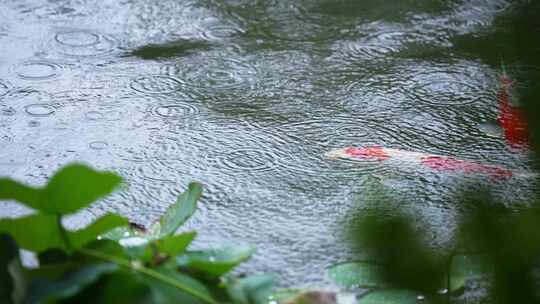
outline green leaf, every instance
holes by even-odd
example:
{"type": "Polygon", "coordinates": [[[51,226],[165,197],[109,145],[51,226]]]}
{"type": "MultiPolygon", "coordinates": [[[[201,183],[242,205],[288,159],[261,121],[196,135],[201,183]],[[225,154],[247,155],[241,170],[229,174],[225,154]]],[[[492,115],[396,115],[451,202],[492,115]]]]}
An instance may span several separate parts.
{"type": "Polygon", "coordinates": [[[35,209],[39,208],[42,191],[22,184],[10,179],[2,178],[0,181],[0,200],[15,200],[19,202],[35,209]]]}
{"type": "MultiPolygon", "coordinates": [[[[6,219],[0,220],[0,232],[5,232],[11,235],[22,248],[39,253],[48,249],[68,249],[58,226],[57,216],[44,214],[37,214],[15,219],[6,219]]],[[[124,219],[115,215],[108,215],[80,230],[74,231],[66,231],[72,249],[76,249],[96,239],[99,234],[110,229],[126,223],[124,219]]]]}
{"type": "Polygon", "coordinates": [[[121,183],[121,178],[113,173],[95,171],[89,167],[81,164],[72,164],[64,167],[55,174],[44,188],[33,188],[9,179],[0,179],[0,200],[15,200],[27,206],[45,213],[52,214],[67,214],[75,212],[85,207],[94,201],[112,192],[121,183]]]}
{"type": "Polygon", "coordinates": [[[449,291],[454,292],[463,288],[468,279],[477,276],[481,275],[485,273],[482,268],[482,262],[479,256],[456,255],[452,259],[450,271],[450,278],[449,291]]]}
{"type": "Polygon", "coordinates": [[[65,245],[61,237],[61,234],[57,225],[57,217],[53,215],[41,214],[32,215],[15,219],[6,219],[0,220],[0,232],[5,232],[11,235],[20,247],[31,251],[38,252],[53,248],[64,249],[65,245]]]}
{"type": "Polygon", "coordinates": [[[164,239],[155,240],[153,243],[157,248],[159,252],[173,257],[183,253],[190,243],[192,242],[196,235],[196,232],[187,232],[180,234],[163,238],[164,239]]]}
{"type": "Polygon", "coordinates": [[[96,200],[112,192],[121,183],[122,179],[113,173],[96,171],[89,167],[79,164],[72,164],[64,167],[53,176],[43,191],[43,195],[41,201],[42,205],[37,209],[43,212],[57,214],[64,214],[76,212],[78,210],[85,207],[96,200]]]}
{"type": "Polygon", "coordinates": [[[77,231],[69,232],[69,237],[71,245],[75,248],[79,248],[87,243],[97,239],[99,235],[109,231],[117,227],[127,225],[128,223],[127,219],[114,214],[107,214],[86,227],[77,231]]]}
{"type": "Polygon", "coordinates": [[[401,289],[383,289],[379,290],[373,291],[364,296],[359,300],[359,304],[418,304],[416,303],[428,304],[425,299],[420,301],[419,294],[409,290],[401,289]]]}
{"type": "Polygon", "coordinates": [[[354,262],[350,263],[338,264],[329,269],[329,276],[339,285],[345,288],[372,288],[379,287],[384,284],[384,280],[381,276],[380,272],[381,270],[379,265],[366,262],[354,262]]]}
{"type": "Polygon", "coordinates": [[[98,264],[89,265],[64,273],[59,279],[52,281],[44,278],[42,279],[34,279],[29,286],[27,302],[30,303],[38,303],[67,298],[75,295],[85,287],[97,281],[101,275],[114,272],[118,269],[118,265],[111,263],[100,263],[98,264]]]}
{"type": "Polygon", "coordinates": [[[283,289],[278,289],[274,291],[269,295],[268,300],[271,302],[283,303],[287,303],[292,299],[303,291],[302,289],[286,288],[285,289],[281,288],[283,289]]]}
{"type": "Polygon", "coordinates": [[[274,282],[273,277],[266,275],[258,275],[245,278],[227,278],[225,282],[228,294],[235,304],[266,304],[269,302],[273,287],[274,282]]]}
{"type": "Polygon", "coordinates": [[[116,242],[109,240],[98,240],[91,242],[82,248],[81,252],[85,250],[83,249],[88,249],[99,252],[106,255],[114,258],[118,258],[126,260],[129,264],[128,256],[125,248],[116,242]]]}
{"type": "Polygon", "coordinates": [[[187,190],[179,196],[176,202],[169,207],[161,218],[159,222],[154,223],[147,231],[142,232],[129,226],[119,227],[102,235],[103,238],[118,241],[124,246],[129,247],[140,247],[154,240],[161,239],[167,236],[172,236],[180,226],[188,220],[192,216],[196,209],[196,204],[202,193],[202,186],[198,183],[190,183],[187,190]]]}
{"type": "Polygon", "coordinates": [[[192,216],[196,209],[196,204],[202,193],[202,186],[198,183],[190,183],[186,192],[180,195],[176,203],[170,206],[160,220],[160,236],[173,235],[180,226],[188,219],[192,216]]]}
{"type": "MultiPolygon", "coordinates": [[[[163,280],[158,280],[153,277],[147,276],[143,276],[143,278],[148,284],[152,290],[152,299],[151,303],[157,304],[164,303],[162,304],[177,303],[206,303],[203,301],[169,284],[165,284],[163,280]]],[[[206,302],[213,302],[212,297],[206,287],[198,281],[190,277],[170,269],[162,268],[158,268],[157,271],[168,280],[173,281],[180,285],[186,287],[195,292],[203,297],[209,299],[206,302]]]]}
{"type": "Polygon", "coordinates": [[[13,292],[15,285],[12,277],[9,271],[8,267],[13,261],[18,259],[19,254],[17,246],[13,239],[11,237],[2,234],[0,237],[0,282],[2,282],[0,285],[0,299],[4,299],[6,301],[0,303],[13,303],[13,292]]]}
{"type": "Polygon", "coordinates": [[[189,267],[197,269],[218,277],[226,273],[244,261],[250,258],[254,251],[253,246],[239,246],[235,247],[226,247],[219,249],[213,249],[209,250],[188,252],[185,254],[177,257],[177,263],[181,266],[189,267]]]}
{"type": "Polygon", "coordinates": [[[137,246],[126,246],[125,249],[128,254],[133,258],[146,262],[159,263],[158,261],[163,258],[174,257],[184,252],[185,250],[192,241],[196,235],[196,232],[188,232],[177,235],[165,237],[162,239],[155,240],[148,243],[137,246]]]}

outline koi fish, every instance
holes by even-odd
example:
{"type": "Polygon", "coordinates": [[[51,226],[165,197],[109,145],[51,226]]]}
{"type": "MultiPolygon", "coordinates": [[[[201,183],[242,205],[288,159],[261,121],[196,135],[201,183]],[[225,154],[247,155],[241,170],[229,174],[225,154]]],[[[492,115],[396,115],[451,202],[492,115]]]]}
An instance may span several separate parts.
{"type": "Polygon", "coordinates": [[[514,177],[533,177],[537,175],[524,172],[516,172],[500,166],[482,164],[466,160],[462,160],[444,156],[434,155],[418,152],[388,148],[384,148],[380,146],[368,146],[366,147],[350,147],[332,150],[326,153],[325,156],[330,159],[345,159],[357,161],[367,161],[369,160],[382,162],[392,160],[396,160],[412,164],[432,170],[453,173],[475,174],[486,175],[493,179],[502,180],[508,180],[514,177]]]}
{"type": "Polygon", "coordinates": [[[513,82],[506,72],[503,63],[503,73],[499,81],[499,90],[497,94],[497,97],[499,109],[499,113],[497,120],[502,129],[505,140],[514,148],[526,148],[530,146],[530,135],[527,123],[524,114],[519,108],[515,106],[516,102],[514,101],[515,97],[512,91],[513,82]]]}

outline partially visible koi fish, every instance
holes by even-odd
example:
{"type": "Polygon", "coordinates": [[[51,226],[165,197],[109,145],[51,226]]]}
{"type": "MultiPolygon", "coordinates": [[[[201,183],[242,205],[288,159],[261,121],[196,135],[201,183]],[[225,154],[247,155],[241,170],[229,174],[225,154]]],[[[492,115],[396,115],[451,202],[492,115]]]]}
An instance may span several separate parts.
{"type": "Polygon", "coordinates": [[[368,160],[372,160],[381,162],[394,159],[400,161],[409,163],[433,170],[453,173],[476,174],[485,175],[491,178],[499,180],[508,180],[514,177],[535,177],[536,175],[532,173],[520,172],[516,172],[500,166],[482,164],[470,161],[457,159],[450,157],[436,155],[432,155],[423,153],[389,148],[384,148],[380,146],[369,146],[365,147],[350,147],[329,151],[324,155],[331,159],[346,159],[358,161],[368,160]]]}
{"type": "Polygon", "coordinates": [[[512,99],[516,98],[512,91],[513,82],[507,74],[503,63],[503,73],[500,78],[499,83],[499,90],[497,94],[499,113],[497,120],[503,130],[505,139],[512,147],[517,148],[530,147],[530,135],[527,123],[523,112],[514,104],[518,103],[512,99]]]}

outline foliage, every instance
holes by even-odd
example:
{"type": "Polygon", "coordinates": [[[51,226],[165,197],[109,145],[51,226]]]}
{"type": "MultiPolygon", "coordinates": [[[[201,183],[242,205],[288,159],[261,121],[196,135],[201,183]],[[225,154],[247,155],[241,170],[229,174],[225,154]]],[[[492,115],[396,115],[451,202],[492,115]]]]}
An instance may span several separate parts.
{"type": "Polygon", "coordinates": [[[366,288],[374,290],[361,298],[359,303],[416,303],[418,298],[422,298],[424,303],[441,303],[458,302],[454,297],[462,292],[468,280],[481,277],[484,282],[490,282],[486,297],[493,303],[540,303],[540,298],[537,293],[538,282],[537,273],[540,250],[540,233],[537,228],[540,218],[540,209],[536,203],[529,207],[509,208],[485,194],[465,194],[460,202],[466,206],[467,212],[461,215],[455,248],[441,252],[430,248],[421,241],[423,231],[413,227],[411,218],[403,215],[383,216],[385,210],[380,208],[358,214],[357,223],[351,231],[351,235],[357,244],[367,252],[369,260],[335,265],[330,270],[330,277],[338,284],[346,288],[366,288]]]}
{"type": "Polygon", "coordinates": [[[99,172],[80,164],[73,164],[60,169],[43,188],[33,188],[9,179],[0,179],[0,199],[14,200],[36,210],[33,214],[21,218],[0,220],[0,245],[0,296],[4,303],[216,303],[240,303],[245,304],[266,303],[273,285],[272,277],[262,276],[236,278],[229,273],[232,269],[250,257],[254,250],[250,247],[244,246],[192,251],[187,248],[196,236],[195,232],[175,233],[196,210],[196,204],[203,192],[199,183],[191,183],[186,191],[166,211],[160,220],[147,229],[131,223],[123,217],[112,214],[105,215],[84,228],[74,231],[66,229],[62,223],[62,216],[78,211],[111,192],[121,184],[121,177],[109,172],[99,172]],[[39,266],[35,268],[22,268],[18,248],[29,250],[37,254],[39,266]]]}

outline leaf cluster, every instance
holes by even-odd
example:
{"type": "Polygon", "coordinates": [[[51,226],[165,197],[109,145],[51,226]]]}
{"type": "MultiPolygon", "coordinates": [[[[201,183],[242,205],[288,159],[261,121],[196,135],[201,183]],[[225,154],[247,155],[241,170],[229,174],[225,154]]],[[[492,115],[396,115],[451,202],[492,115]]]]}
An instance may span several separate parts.
{"type": "Polygon", "coordinates": [[[166,211],[160,219],[150,227],[142,227],[114,214],[107,214],[97,219],[88,226],[78,230],[68,230],[62,223],[62,217],[80,210],[108,194],[120,186],[122,178],[110,172],[100,172],[81,164],[71,164],[59,170],[44,187],[38,188],[28,186],[7,178],[0,179],[0,200],[15,201],[33,209],[34,213],[23,218],[0,219],[0,303],[239,303],[244,304],[265,303],[272,289],[273,281],[271,276],[237,277],[230,274],[231,270],[251,256],[254,250],[249,246],[226,247],[208,250],[190,250],[189,246],[197,235],[192,231],[176,234],[177,230],[193,215],[202,192],[202,185],[193,182],[166,211]],[[36,253],[39,267],[27,268],[22,265],[18,249],[23,249],[36,253]]]}

